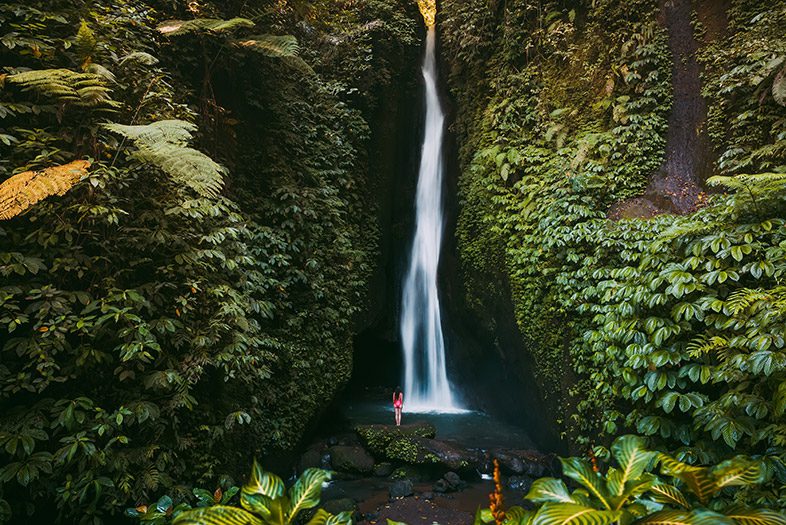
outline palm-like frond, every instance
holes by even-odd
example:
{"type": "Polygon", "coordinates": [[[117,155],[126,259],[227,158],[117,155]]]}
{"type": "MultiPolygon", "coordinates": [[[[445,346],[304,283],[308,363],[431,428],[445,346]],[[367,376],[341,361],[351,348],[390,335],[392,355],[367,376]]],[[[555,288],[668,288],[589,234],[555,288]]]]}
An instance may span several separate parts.
{"type": "Polygon", "coordinates": [[[256,25],[253,21],[246,18],[237,17],[228,20],[208,18],[199,18],[191,20],[169,20],[162,23],[157,26],[157,30],[162,34],[168,37],[190,34],[197,34],[212,33],[216,34],[229,33],[241,28],[252,28],[256,25]]]}
{"type": "Polygon", "coordinates": [[[762,173],[758,174],[742,174],[734,176],[718,176],[710,177],[707,182],[711,185],[716,186],[723,186],[729,189],[736,190],[743,190],[752,194],[762,194],[768,192],[782,190],[786,185],[786,173],[762,173]]]}
{"type": "Polygon", "coordinates": [[[193,137],[191,133],[198,129],[193,124],[178,120],[164,120],[145,125],[130,126],[117,124],[106,124],[106,128],[131,140],[137,149],[132,156],[141,161],[157,166],[178,183],[190,188],[202,197],[216,197],[223,188],[223,177],[226,171],[223,167],[202,152],[187,146],[193,137]]]}
{"type": "Polygon", "coordinates": [[[299,45],[297,39],[291,35],[285,35],[281,36],[275,35],[259,35],[243,39],[236,40],[232,43],[238,47],[258,52],[266,56],[279,58],[280,57],[289,57],[296,56],[299,51],[299,45]]]}
{"type": "Polygon", "coordinates": [[[90,163],[84,160],[78,160],[64,165],[48,168],[42,171],[27,171],[14,176],[0,184],[0,220],[7,220],[20,214],[36,203],[51,195],[63,195],[85,175],[90,163]]]}
{"type": "Polygon", "coordinates": [[[100,106],[117,107],[118,103],[112,100],[110,96],[110,90],[106,85],[105,79],[100,75],[92,73],[81,73],[65,69],[47,69],[43,70],[34,70],[7,76],[5,81],[18,86],[23,90],[35,92],[43,96],[53,98],[62,103],[83,107],[96,107],[100,106]]]}

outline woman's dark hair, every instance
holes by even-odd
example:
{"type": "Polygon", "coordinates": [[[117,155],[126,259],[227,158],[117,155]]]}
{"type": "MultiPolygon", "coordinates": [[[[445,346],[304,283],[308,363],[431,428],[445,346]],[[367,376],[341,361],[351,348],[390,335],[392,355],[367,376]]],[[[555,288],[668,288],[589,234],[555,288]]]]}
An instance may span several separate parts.
{"type": "Polygon", "coordinates": [[[402,390],[400,386],[398,386],[395,391],[396,394],[398,394],[402,393],[402,390]]]}

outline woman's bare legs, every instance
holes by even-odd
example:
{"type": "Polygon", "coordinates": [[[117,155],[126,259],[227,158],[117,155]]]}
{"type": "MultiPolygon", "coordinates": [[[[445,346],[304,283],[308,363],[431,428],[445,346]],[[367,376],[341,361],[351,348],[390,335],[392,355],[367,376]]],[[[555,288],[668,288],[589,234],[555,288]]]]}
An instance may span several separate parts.
{"type": "Polygon", "coordinates": [[[396,408],[394,409],[396,426],[400,426],[401,422],[402,408],[396,408]]]}

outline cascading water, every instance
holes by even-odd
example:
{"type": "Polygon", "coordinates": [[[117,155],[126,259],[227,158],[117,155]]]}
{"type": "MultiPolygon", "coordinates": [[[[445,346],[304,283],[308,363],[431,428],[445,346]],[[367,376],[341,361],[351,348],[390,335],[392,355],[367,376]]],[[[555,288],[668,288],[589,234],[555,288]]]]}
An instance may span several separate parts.
{"type": "Polygon", "coordinates": [[[437,73],[435,53],[436,34],[432,25],[428,30],[423,69],[423,76],[425,81],[426,119],[416,198],[416,228],[409,267],[404,282],[400,327],[405,361],[404,396],[406,410],[414,412],[436,411],[441,412],[460,411],[447,378],[440,306],[438,294],[437,275],[444,225],[442,195],[443,176],[442,153],[444,114],[439,101],[437,87],[437,73]]]}

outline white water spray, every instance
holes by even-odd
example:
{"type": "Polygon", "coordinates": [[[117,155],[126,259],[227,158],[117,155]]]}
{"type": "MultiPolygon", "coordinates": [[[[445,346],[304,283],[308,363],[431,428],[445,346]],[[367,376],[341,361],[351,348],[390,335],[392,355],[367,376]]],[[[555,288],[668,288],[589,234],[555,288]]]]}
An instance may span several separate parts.
{"type": "Polygon", "coordinates": [[[435,50],[436,36],[434,27],[429,27],[423,69],[423,76],[425,81],[426,119],[416,198],[416,228],[409,267],[405,279],[402,301],[401,332],[405,363],[404,398],[406,410],[412,412],[442,412],[461,411],[454,398],[447,378],[444,343],[437,283],[437,275],[444,225],[442,195],[443,174],[442,157],[443,130],[445,117],[438,98],[435,50]]]}

